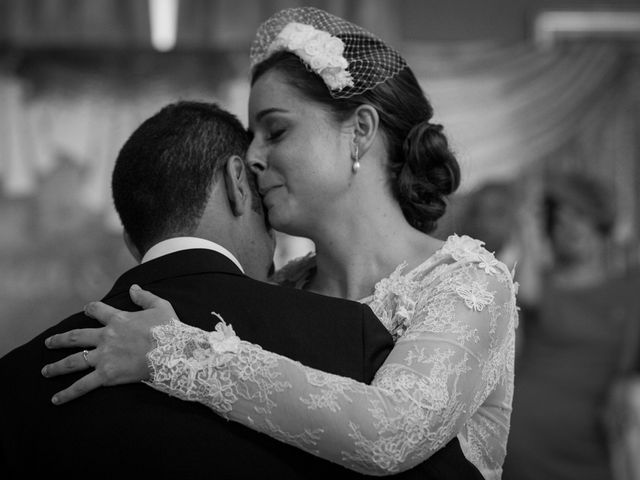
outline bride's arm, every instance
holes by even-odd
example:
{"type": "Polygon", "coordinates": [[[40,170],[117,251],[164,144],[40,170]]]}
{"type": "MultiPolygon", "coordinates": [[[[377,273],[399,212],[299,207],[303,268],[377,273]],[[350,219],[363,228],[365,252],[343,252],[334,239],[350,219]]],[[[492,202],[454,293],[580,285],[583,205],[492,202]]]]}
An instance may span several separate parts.
{"type": "Polygon", "coordinates": [[[239,339],[229,327],[222,324],[212,334],[183,324],[175,320],[152,329],[156,346],[148,355],[152,374],[148,384],[157,389],[186,400],[201,402],[228,419],[236,421],[326,459],[363,473],[382,475],[403,471],[421,463],[457,434],[493,388],[498,377],[496,369],[503,365],[515,307],[512,284],[504,271],[488,274],[473,264],[451,272],[435,285],[421,291],[413,310],[409,325],[370,385],[318,371],[239,339]]]}
{"type": "Polygon", "coordinates": [[[158,346],[148,355],[152,370],[150,385],[157,389],[186,400],[202,402],[229,420],[237,421],[314,454],[360,472],[380,475],[406,470],[422,462],[457,434],[495,385],[496,375],[491,375],[501,362],[513,307],[508,284],[471,266],[453,273],[429,291],[425,290],[415,306],[410,326],[400,339],[370,385],[305,367],[299,363],[239,339],[230,331],[210,334],[175,321],[152,330],[158,346]]]}

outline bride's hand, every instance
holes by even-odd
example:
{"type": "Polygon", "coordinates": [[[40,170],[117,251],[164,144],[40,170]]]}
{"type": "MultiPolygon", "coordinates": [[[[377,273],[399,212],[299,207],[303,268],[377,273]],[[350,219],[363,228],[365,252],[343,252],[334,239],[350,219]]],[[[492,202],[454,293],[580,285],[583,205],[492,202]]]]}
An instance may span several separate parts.
{"type": "Polygon", "coordinates": [[[59,405],[79,397],[101,386],[108,386],[135,382],[149,378],[149,371],[146,356],[154,347],[154,342],[151,332],[152,327],[167,323],[177,316],[170,303],[134,284],[130,290],[130,296],[134,303],[143,308],[143,311],[129,312],[116,309],[101,302],[91,302],[85,308],[85,314],[99,321],[105,326],[101,328],[75,329],[49,337],[45,341],[47,348],[84,347],[95,347],[95,348],[72,354],[57,362],[46,365],[42,370],[42,376],[51,377],[92,368],[95,369],[52,397],[53,404],[59,405]]]}

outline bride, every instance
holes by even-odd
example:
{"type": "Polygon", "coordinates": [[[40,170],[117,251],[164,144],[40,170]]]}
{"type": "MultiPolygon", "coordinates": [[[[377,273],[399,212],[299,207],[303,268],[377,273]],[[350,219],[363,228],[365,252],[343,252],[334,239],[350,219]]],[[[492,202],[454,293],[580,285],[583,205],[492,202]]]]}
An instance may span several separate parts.
{"type": "MultiPolygon", "coordinates": [[[[500,479],[511,414],[515,329],[517,314],[513,276],[478,240],[453,235],[443,242],[430,235],[445,210],[445,198],[459,185],[459,167],[440,125],[431,123],[433,112],[412,71],[397,52],[360,27],[315,8],[296,8],[280,11],[261,25],[252,46],[252,85],[249,104],[249,124],[253,137],[247,160],[256,174],[271,225],[280,231],[313,239],[317,253],[287,264],[274,278],[281,284],[317,293],[367,302],[393,336],[396,345],[370,386],[315,370],[237,338],[232,327],[221,322],[213,334],[182,324],[169,303],[137,287],[131,297],[145,310],[128,314],[96,301],[88,305],[86,313],[102,322],[107,335],[91,335],[93,377],[86,377],[54,397],[54,403],[63,403],[100,386],[142,380],[151,387],[186,400],[201,402],[219,414],[346,467],[367,474],[386,475],[405,470],[423,461],[456,435],[466,456],[478,467],[486,479],[500,479]],[[132,349],[117,357],[109,342],[132,349]]],[[[69,346],[69,332],[48,339],[51,348],[69,346]]],[[[47,367],[50,376],[59,373],[54,363],[47,367]]],[[[77,361],[76,370],[88,367],[77,361]]]]}

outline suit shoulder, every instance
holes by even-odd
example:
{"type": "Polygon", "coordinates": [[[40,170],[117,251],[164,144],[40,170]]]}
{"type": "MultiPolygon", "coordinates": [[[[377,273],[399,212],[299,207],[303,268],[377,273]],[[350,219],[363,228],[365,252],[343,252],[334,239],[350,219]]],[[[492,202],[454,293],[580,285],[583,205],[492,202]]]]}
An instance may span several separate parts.
{"type": "Polygon", "coordinates": [[[98,322],[86,316],[81,312],[77,312],[37,334],[33,338],[14,348],[0,358],[0,368],[20,361],[24,358],[31,358],[36,350],[40,350],[44,348],[44,340],[48,337],[55,334],[78,328],[89,328],[102,326],[98,322]]]}

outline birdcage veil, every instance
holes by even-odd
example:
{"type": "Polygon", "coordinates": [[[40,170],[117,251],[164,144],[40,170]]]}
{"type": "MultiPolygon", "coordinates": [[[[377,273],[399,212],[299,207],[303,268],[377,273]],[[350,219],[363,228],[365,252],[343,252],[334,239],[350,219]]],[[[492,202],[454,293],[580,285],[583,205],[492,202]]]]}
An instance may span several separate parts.
{"type": "Polygon", "coordinates": [[[398,52],[384,43],[381,39],[364,29],[339,17],[314,7],[298,7],[281,10],[262,23],[258,29],[250,50],[251,69],[277,51],[282,50],[293,51],[309,69],[319,74],[328,86],[330,94],[335,98],[348,98],[365,92],[393,77],[408,65],[398,52]],[[344,46],[340,51],[327,45],[338,38],[344,46]],[[325,55],[316,53],[318,48],[329,53],[325,55]],[[299,27],[297,32],[290,32],[292,26],[299,27]],[[340,58],[336,59],[338,51],[340,58]],[[338,63],[345,60],[344,64],[338,63]]]}

